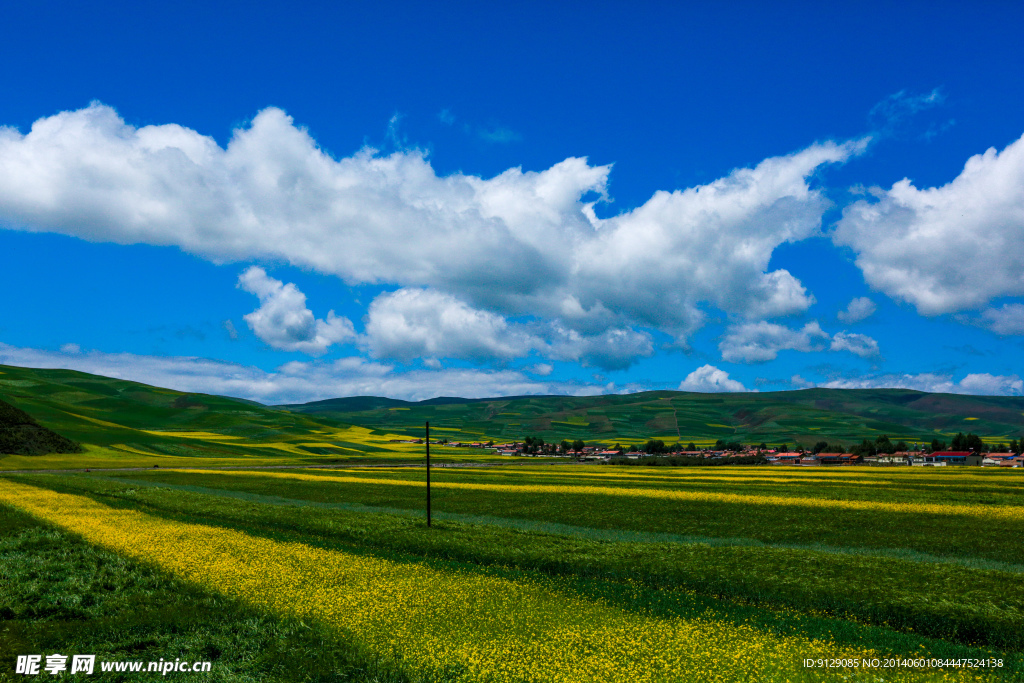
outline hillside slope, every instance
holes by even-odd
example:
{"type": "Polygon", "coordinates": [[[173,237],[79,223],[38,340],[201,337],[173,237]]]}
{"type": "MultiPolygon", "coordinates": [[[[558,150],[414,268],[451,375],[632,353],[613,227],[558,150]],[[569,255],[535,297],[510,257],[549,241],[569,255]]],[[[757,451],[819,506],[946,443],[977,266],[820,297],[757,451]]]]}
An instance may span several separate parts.
{"type": "MultiPolygon", "coordinates": [[[[250,455],[275,447],[270,452],[303,453],[302,443],[323,441],[326,436],[343,425],[327,416],[309,416],[266,407],[253,402],[212,395],[187,393],[68,370],[43,370],[0,365],[0,398],[57,432],[80,443],[142,454],[221,457],[250,455]]],[[[323,448],[312,448],[305,452],[316,453],[323,448]]],[[[332,444],[323,444],[329,451],[332,444]]]]}
{"type": "Polygon", "coordinates": [[[544,396],[473,400],[439,399],[415,403],[370,397],[346,398],[282,407],[295,412],[331,417],[364,426],[401,433],[419,434],[426,420],[443,436],[447,428],[453,435],[511,439],[532,435],[551,439],[634,442],[652,437],[706,443],[720,439],[753,442],[812,444],[820,439],[851,443],[883,434],[912,441],[946,440],[955,433],[972,431],[996,442],[1024,435],[1024,397],[999,397],[934,394],[901,389],[808,389],[799,391],[729,394],[708,394],[668,391],[589,397],[544,396]]]}
{"type": "Polygon", "coordinates": [[[82,452],[80,445],[41,425],[27,413],[0,399],[0,454],[33,455],[40,455],[48,453],[58,453],[65,454],[82,452]]]}

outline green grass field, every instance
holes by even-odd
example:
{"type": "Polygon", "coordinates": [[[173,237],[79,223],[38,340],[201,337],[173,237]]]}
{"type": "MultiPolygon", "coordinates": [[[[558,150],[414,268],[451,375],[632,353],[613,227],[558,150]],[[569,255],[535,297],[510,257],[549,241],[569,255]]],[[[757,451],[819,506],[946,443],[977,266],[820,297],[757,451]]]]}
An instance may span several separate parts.
{"type": "MultiPolygon", "coordinates": [[[[25,411],[46,427],[85,446],[85,453],[25,456],[0,453],[0,470],[139,467],[238,466],[395,463],[422,460],[424,446],[395,442],[409,437],[340,421],[327,416],[307,416],[226,397],[186,393],[68,370],[44,370],[0,366],[0,398],[25,411]]],[[[491,451],[435,447],[432,454],[440,461],[498,461],[491,451]]]]}
{"type": "MultiPolygon", "coordinates": [[[[425,484],[423,464],[423,444],[400,443],[430,419],[435,434],[455,440],[515,439],[526,435],[630,443],[646,440],[857,441],[879,434],[919,441],[970,429],[992,442],[1024,432],[1024,400],[1011,398],[949,397],[902,391],[816,391],[722,397],[665,392],[592,398],[547,397],[493,401],[438,400],[414,404],[370,397],[279,409],[223,397],[189,394],[81,373],[0,366],[0,396],[48,428],[83,445],[84,453],[0,456],[0,680],[28,680],[13,671],[18,654],[94,654],[102,662],[210,661],[211,672],[171,677],[223,681],[382,681],[490,683],[533,681],[1024,681],[1024,478],[1019,470],[980,468],[778,468],[757,466],[650,468],[505,458],[480,450],[432,446],[435,461],[455,465],[433,471],[433,528],[425,528],[425,484]]],[[[165,675],[96,670],[96,680],[158,680],[165,675]]]]}
{"type": "Polygon", "coordinates": [[[32,474],[0,476],[3,528],[3,651],[92,648],[114,659],[178,656],[212,660],[218,680],[287,680],[312,647],[321,654],[302,680],[543,681],[688,680],[1024,680],[1024,480],[1018,472],[956,468],[926,471],[906,469],[780,470],[776,468],[687,468],[665,471],[592,465],[572,467],[441,469],[433,476],[434,528],[425,528],[423,470],[151,471],[68,475],[32,474]],[[999,660],[998,668],[807,669],[804,658],[999,660]],[[120,622],[134,603],[140,605],[138,621],[120,622]],[[246,644],[228,645],[236,624],[246,644]],[[256,655],[273,640],[276,659],[256,655]],[[208,609],[223,610],[223,620],[210,624],[208,609]],[[193,600],[203,607],[191,612],[174,606],[193,600]],[[69,623],[95,624],[97,629],[75,629],[69,623]]]}

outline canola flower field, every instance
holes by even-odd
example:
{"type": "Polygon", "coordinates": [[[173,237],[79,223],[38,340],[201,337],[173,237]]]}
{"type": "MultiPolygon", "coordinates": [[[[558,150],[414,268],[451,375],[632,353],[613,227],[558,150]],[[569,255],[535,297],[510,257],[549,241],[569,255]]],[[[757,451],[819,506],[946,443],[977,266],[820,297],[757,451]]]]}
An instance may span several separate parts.
{"type": "MultiPolygon", "coordinates": [[[[1024,680],[1024,568],[1019,539],[1024,536],[1024,482],[1016,473],[960,470],[952,472],[895,470],[789,471],[767,468],[632,472],[594,465],[537,468],[444,469],[434,474],[435,529],[423,528],[423,470],[151,471],[102,476],[19,475],[0,477],[0,507],[173,581],[281,623],[309,623],[322,634],[324,647],[344,650],[360,663],[356,680],[490,681],[817,681],[1024,680]],[[881,661],[999,661],[998,667],[807,668],[804,660],[881,661]]],[[[225,681],[242,665],[224,656],[225,681]]],[[[343,680],[316,674],[303,680],[343,680]]]]}

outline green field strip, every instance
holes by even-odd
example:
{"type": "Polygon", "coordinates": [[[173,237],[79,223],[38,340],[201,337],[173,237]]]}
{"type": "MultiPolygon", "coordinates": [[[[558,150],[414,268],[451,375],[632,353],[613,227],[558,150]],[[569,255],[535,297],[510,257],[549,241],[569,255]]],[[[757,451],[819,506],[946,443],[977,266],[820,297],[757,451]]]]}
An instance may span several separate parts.
{"type": "MultiPolygon", "coordinates": [[[[908,654],[943,653],[947,656],[996,655],[1006,658],[1008,669],[996,673],[999,680],[1017,680],[1021,670],[1020,655],[988,649],[981,650],[932,639],[915,634],[901,634],[886,628],[857,624],[820,615],[799,614],[787,609],[766,611],[762,608],[746,607],[738,603],[721,602],[674,590],[647,591],[636,586],[623,588],[620,582],[603,582],[580,578],[568,584],[551,584],[556,592],[560,591],[559,585],[571,586],[569,594],[603,602],[609,606],[648,615],[660,615],[673,618],[690,614],[708,616],[710,611],[732,623],[743,623],[760,628],[766,627],[775,634],[824,637],[835,642],[836,646],[853,645],[859,648],[871,647],[890,652],[903,652],[908,654]]],[[[540,575],[493,567],[484,571],[483,576],[508,576],[518,581],[548,581],[540,575]]],[[[254,525],[250,531],[278,543],[289,540],[290,536],[265,536],[269,532],[266,523],[240,509],[241,518],[254,525]]],[[[464,564],[446,565],[444,560],[431,561],[430,566],[440,567],[451,566],[461,572],[469,570],[472,574],[463,574],[472,586],[472,575],[480,571],[464,564]]],[[[314,537],[294,536],[295,540],[331,550],[332,545],[319,545],[314,537]]],[[[916,672],[909,680],[936,680],[934,671],[921,678],[923,672],[916,672]]],[[[432,534],[427,533],[424,538],[440,538],[456,531],[446,532],[441,528],[432,534]]],[[[317,524],[321,518],[302,514],[298,519],[317,524]]],[[[821,680],[817,674],[808,678],[790,675],[787,680],[821,680]]],[[[252,550],[255,540],[246,541],[247,558],[253,555],[252,550]]],[[[143,553],[157,553],[156,549],[146,545],[143,553]]],[[[677,641],[673,648],[684,647],[684,641],[677,641]]],[[[182,521],[174,522],[169,517],[168,521],[181,527],[182,521]]],[[[850,680],[845,674],[835,680],[850,680]]],[[[464,599],[465,593],[461,588],[457,593],[464,599]]],[[[361,519],[386,517],[370,515],[361,519]]],[[[146,543],[150,543],[151,534],[146,534],[146,543]]],[[[227,529],[246,529],[228,525],[227,529]]],[[[631,640],[632,647],[641,640],[631,640]]],[[[308,588],[315,594],[316,585],[308,588]]],[[[189,528],[201,529],[210,527],[196,526],[189,528]]],[[[488,612],[488,618],[493,618],[493,612],[488,612]]],[[[634,675],[625,680],[637,680],[634,675]]],[[[515,609],[534,609],[520,606],[515,609]]],[[[200,525],[210,524],[204,519],[200,525]]],[[[195,565],[194,561],[188,561],[189,566],[195,565]]],[[[436,552],[430,551],[430,556],[436,556],[436,552]]],[[[151,515],[154,509],[147,506],[151,515]]],[[[97,509],[96,514],[106,514],[97,509]]],[[[604,638],[595,642],[605,643],[604,638]]],[[[616,545],[603,544],[608,548],[616,545]]],[[[127,513],[133,508],[124,508],[127,513]]]]}
{"type": "MultiPolygon", "coordinates": [[[[772,543],[750,538],[728,537],[711,537],[655,532],[604,529],[516,518],[456,513],[434,510],[432,518],[472,525],[494,526],[528,532],[570,537],[606,542],[699,544],[716,547],[746,547],[796,550],[855,556],[888,558],[917,563],[941,564],[971,569],[996,571],[1014,574],[1024,574],[1024,565],[977,558],[943,556],[903,549],[843,547],[818,544],[772,543]]],[[[153,488],[161,488],[241,500],[254,503],[285,506],[344,510],[371,514],[376,513],[421,519],[425,519],[425,510],[418,510],[340,502],[333,503],[253,493],[242,491],[148,481],[128,476],[110,477],[90,474],[81,476],[94,480],[153,488]]]]}
{"type": "MultiPolygon", "coordinates": [[[[0,681],[39,680],[13,673],[15,655],[34,653],[95,654],[95,672],[82,680],[110,681],[168,681],[158,673],[102,673],[102,663],[125,661],[155,662],[160,660],[211,661],[211,671],[195,679],[228,683],[315,680],[343,683],[412,683],[410,677],[397,669],[383,666],[375,655],[362,650],[341,633],[296,619],[283,618],[181,581],[170,574],[89,543],[0,502],[0,630],[0,681]]],[[[75,680],[78,675],[53,680],[75,680]]]]}
{"type": "MultiPolygon", "coordinates": [[[[451,681],[520,681],[538,676],[565,681],[633,681],[698,680],[692,674],[712,658],[731,662],[713,673],[714,680],[782,680],[847,680],[846,672],[808,672],[800,666],[801,657],[878,657],[889,653],[979,657],[993,652],[836,620],[754,608],[700,598],[681,591],[662,591],[582,580],[561,580],[527,572],[493,569],[485,571],[444,563],[402,561],[254,535],[230,529],[156,517],[130,509],[109,507],[86,498],[15,485],[0,488],[2,497],[38,517],[82,535],[87,541],[157,566],[191,583],[279,614],[306,619],[344,630],[386,659],[396,657],[431,680],[449,674],[451,681]],[[740,642],[748,656],[734,658],[740,642]]],[[[927,679],[966,680],[960,671],[930,671],[927,679]]],[[[924,680],[919,671],[901,672],[891,680],[924,680]]],[[[1016,668],[1016,659],[1006,655],[1007,663],[1016,668]]]]}
{"type": "MultiPolygon", "coordinates": [[[[131,489],[116,481],[80,481],[79,494],[97,485],[107,493],[96,493],[103,499],[144,506],[151,514],[199,514],[205,523],[234,519],[263,533],[272,530],[277,514],[289,515],[285,528],[302,528],[327,538],[446,557],[445,544],[469,540],[469,555],[457,553],[451,559],[490,562],[500,566],[515,565],[535,547],[550,547],[549,558],[536,567],[549,566],[557,573],[584,571],[584,575],[601,575],[604,561],[618,557],[605,571],[609,577],[667,586],[678,580],[680,587],[716,596],[799,607],[816,612],[834,610],[876,623],[908,627],[921,633],[952,634],[968,642],[1015,642],[1019,648],[1024,616],[1011,584],[1020,583],[1020,574],[995,571],[936,567],[929,569],[895,558],[821,554],[813,551],[755,547],[614,543],[561,539],[539,531],[507,530],[443,521],[436,531],[426,530],[415,515],[360,515],[367,510],[334,510],[341,515],[355,515],[332,520],[331,516],[284,512],[301,507],[292,505],[259,507],[262,503],[220,499],[189,492],[174,493],[154,486],[131,489]],[[936,577],[964,583],[971,588],[950,591],[945,585],[919,582],[909,587],[900,577],[936,577]],[[806,590],[811,578],[802,567],[811,567],[823,577],[812,591],[806,590]],[[835,594],[835,581],[841,582],[846,590],[835,594]],[[890,574],[894,577],[888,583],[876,581],[890,574]]],[[[68,490],[54,476],[31,482],[68,490]]],[[[527,560],[525,568],[539,563],[527,560]]]]}

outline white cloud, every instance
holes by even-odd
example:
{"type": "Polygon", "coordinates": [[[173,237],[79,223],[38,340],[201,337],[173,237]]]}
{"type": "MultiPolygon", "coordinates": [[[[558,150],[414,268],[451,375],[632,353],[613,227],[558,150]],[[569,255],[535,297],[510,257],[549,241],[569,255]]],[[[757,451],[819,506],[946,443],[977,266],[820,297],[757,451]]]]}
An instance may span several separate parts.
{"type": "Polygon", "coordinates": [[[703,186],[675,192],[657,192],[641,207],[600,221],[590,199],[604,196],[611,166],[592,166],[583,158],[569,158],[540,173],[513,168],[489,179],[458,173],[439,178],[422,152],[408,149],[384,156],[369,148],[345,158],[332,158],[280,109],[264,109],[222,149],[213,139],[174,124],[136,128],[126,125],[111,108],[99,104],[37,120],[27,135],[11,128],[0,129],[0,224],[10,228],[63,233],[94,241],[172,245],[216,262],[272,259],[338,276],[350,284],[380,283],[434,291],[503,318],[528,316],[593,337],[606,333],[642,336],[634,327],[660,329],[681,339],[703,324],[707,306],[750,320],[802,312],[814,299],[789,271],[767,269],[775,247],[816,234],[829,201],[807,181],[820,165],[844,161],[864,148],[864,141],[816,144],[791,155],[771,158],[703,186]]]}
{"type": "Polygon", "coordinates": [[[542,376],[547,376],[551,374],[554,368],[553,365],[545,363],[539,363],[534,365],[527,369],[530,373],[542,376]]]}
{"type": "Polygon", "coordinates": [[[68,354],[77,354],[81,353],[81,349],[79,345],[74,343],[66,343],[60,347],[60,352],[68,354]]]}
{"type": "Polygon", "coordinates": [[[928,392],[979,395],[1019,395],[1024,393],[1024,381],[1017,375],[1002,376],[985,373],[970,373],[957,383],[950,375],[931,373],[919,374],[891,374],[835,380],[816,385],[827,388],[902,388],[928,392]]]}
{"type": "Polygon", "coordinates": [[[588,395],[604,393],[607,387],[566,382],[548,382],[533,380],[517,370],[486,371],[473,369],[419,370],[399,372],[392,366],[355,357],[342,358],[336,361],[290,362],[269,373],[255,367],[203,358],[151,356],[122,353],[110,354],[93,351],[78,356],[29,348],[20,348],[0,343],[0,363],[25,367],[71,369],[183,391],[233,396],[270,404],[297,403],[343,396],[368,395],[414,400],[421,400],[441,396],[457,396],[469,398],[539,394],[588,395]]]}
{"type": "Polygon", "coordinates": [[[861,321],[873,315],[877,308],[875,303],[870,299],[866,297],[858,297],[851,300],[846,310],[839,312],[837,316],[840,321],[851,324],[861,321]]]}
{"type": "Polygon", "coordinates": [[[1001,307],[988,309],[982,312],[980,321],[981,325],[1000,335],[1024,335],[1024,304],[1014,303],[1016,304],[1005,304],[1001,307]]]}
{"type": "Polygon", "coordinates": [[[997,153],[994,148],[970,158],[959,176],[942,187],[917,189],[908,178],[897,182],[889,191],[879,191],[880,201],[861,200],[846,208],[833,237],[837,244],[850,246],[857,254],[857,263],[869,284],[893,297],[912,303],[923,315],[935,315],[984,307],[994,297],[1024,295],[1024,174],[1024,136],[997,153]]]}
{"type": "MultiPolygon", "coordinates": [[[[285,284],[271,277],[259,266],[251,266],[239,276],[238,287],[259,297],[261,307],[243,317],[250,328],[259,338],[274,348],[289,351],[297,351],[313,355],[321,355],[332,344],[356,339],[352,323],[346,318],[336,316],[332,309],[325,320],[316,319],[311,311],[306,308],[306,296],[292,283],[285,284]]],[[[228,330],[229,336],[235,328],[232,323],[228,330]]]]}
{"type": "Polygon", "coordinates": [[[829,335],[822,330],[817,322],[808,323],[798,330],[793,330],[784,326],[762,321],[757,323],[748,323],[732,326],[718,346],[725,361],[750,363],[774,360],[781,350],[794,350],[804,352],[825,350],[824,341],[829,340],[829,335]]]}
{"type": "Polygon", "coordinates": [[[833,337],[829,350],[836,351],[848,351],[863,358],[879,357],[879,346],[876,340],[866,335],[854,333],[840,332],[833,337]]]}
{"type": "Polygon", "coordinates": [[[989,395],[1019,395],[1024,393],[1024,383],[1018,375],[1004,376],[998,376],[987,373],[973,373],[966,376],[959,382],[958,387],[961,393],[989,395]]]}
{"type": "Polygon", "coordinates": [[[631,329],[613,328],[595,335],[583,335],[573,330],[555,325],[552,334],[556,337],[544,350],[545,355],[558,360],[577,361],[586,366],[594,366],[607,370],[619,370],[629,368],[638,358],[651,356],[654,351],[652,340],[648,333],[631,329]]]}
{"type": "Polygon", "coordinates": [[[489,312],[475,309],[449,295],[431,290],[412,288],[404,288],[391,293],[380,294],[370,305],[366,323],[366,337],[364,343],[375,357],[410,360],[418,357],[476,359],[501,358],[507,359],[527,356],[533,348],[543,345],[539,339],[508,323],[502,316],[489,312]]]}
{"type": "Polygon", "coordinates": [[[743,392],[747,390],[741,382],[731,379],[728,373],[707,363],[690,373],[679,385],[679,391],[702,392],[743,392]]]}

